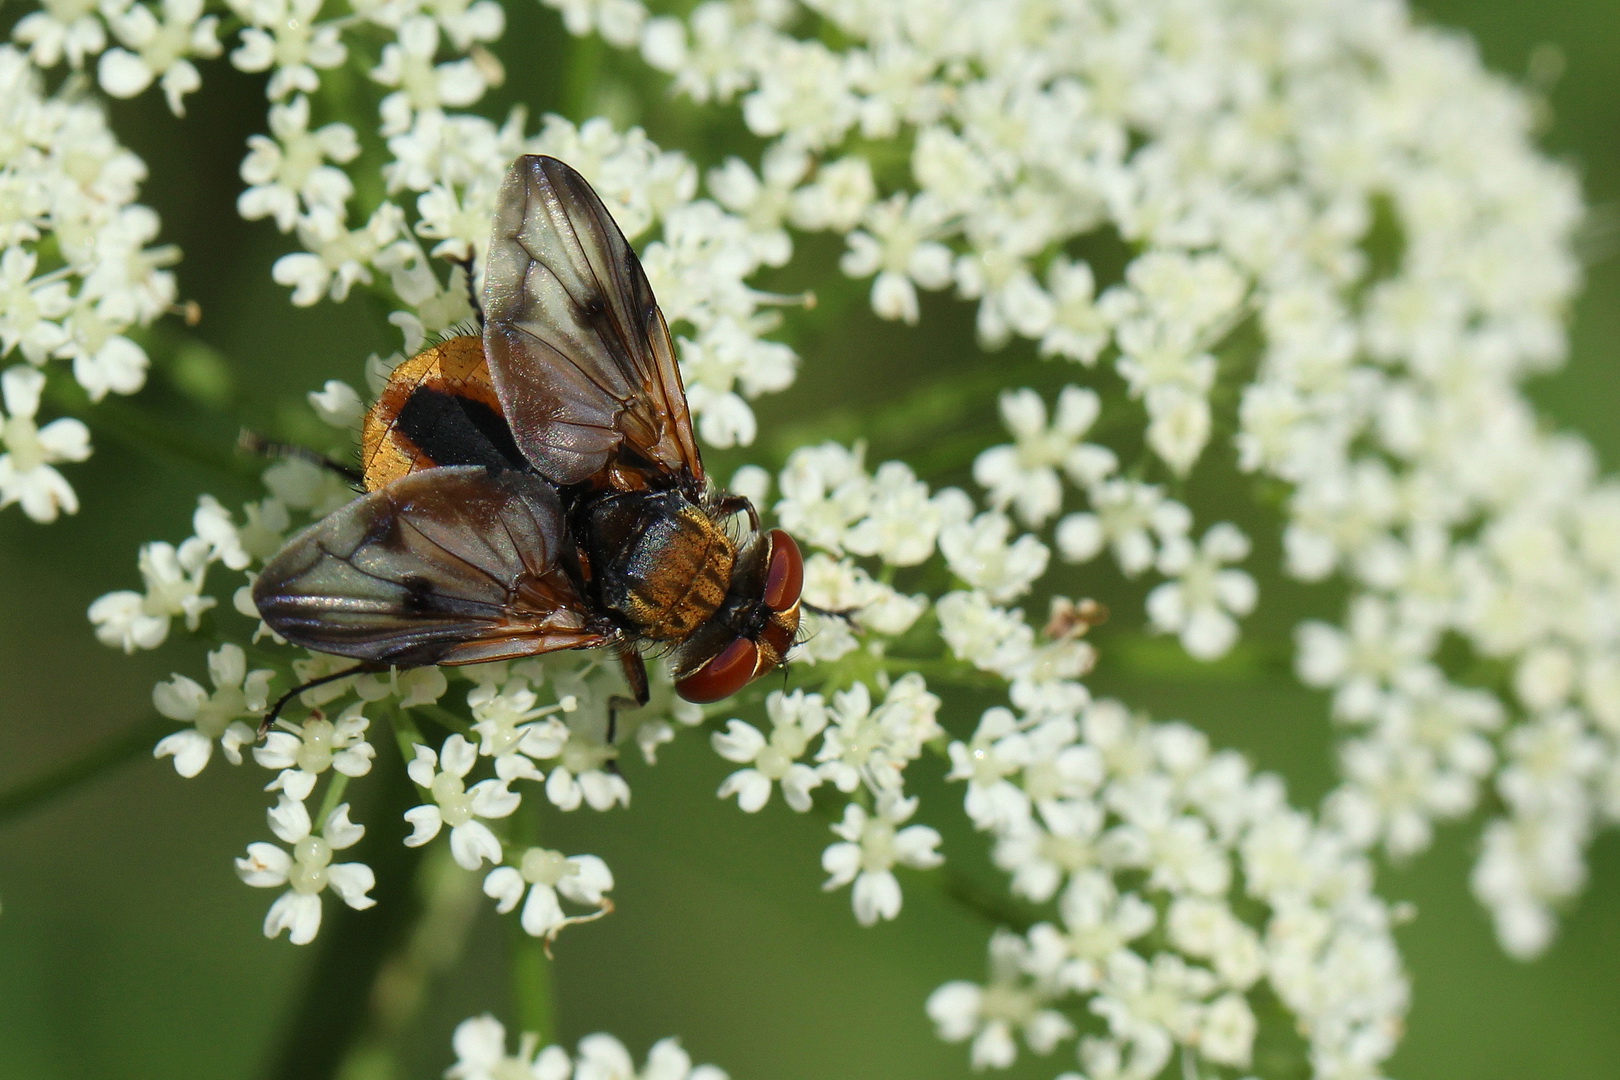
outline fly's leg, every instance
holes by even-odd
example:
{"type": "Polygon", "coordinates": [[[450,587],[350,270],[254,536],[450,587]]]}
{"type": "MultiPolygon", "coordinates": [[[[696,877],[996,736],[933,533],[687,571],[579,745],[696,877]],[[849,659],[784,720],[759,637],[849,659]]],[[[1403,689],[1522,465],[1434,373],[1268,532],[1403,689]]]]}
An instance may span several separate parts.
{"type": "Polygon", "coordinates": [[[238,438],[238,447],[244,452],[264,457],[302,460],[340,476],[358,488],[363,482],[363,474],[354,467],[335,461],[305,447],[271,441],[255,432],[243,429],[238,438]]]}
{"type": "Polygon", "coordinates": [[[485,323],[485,318],[475,284],[474,259],[470,252],[464,259],[454,260],[465,271],[465,283],[469,302],[479,327],[482,329],[485,323]]]}
{"type": "Polygon", "coordinates": [[[727,517],[740,511],[746,511],[754,532],[759,532],[761,528],[761,521],[757,510],[751,501],[747,497],[739,495],[726,495],[719,500],[717,508],[722,515],[727,517]]]}
{"type": "Polygon", "coordinates": [[[256,739],[262,739],[268,731],[286,705],[296,696],[315,687],[363,673],[371,669],[371,665],[362,663],[343,670],[304,682],[288,691],[279,698],[261,720],[257,730],[256,739]]]}
{"type": "Polygon", "coordinates": [[[855,617],[859,612],[860,608],[848,608],[836,610],[825,609],[801,600],[799,606],[803,610],[822,617],[828,617],[840,619],[848,625],[852,627],[857,626],[855,617]]]}
{"type": "Polygon", "coordinates": [[[650,688],[645,664],[640,654],[633,645],[626,644],[620,646],[618,655],[632,696],[616,695],[608,699],[608,722],[606,740],[610,746],[616,742],[618,711],[643,707],[650,701],[650,688]]]}

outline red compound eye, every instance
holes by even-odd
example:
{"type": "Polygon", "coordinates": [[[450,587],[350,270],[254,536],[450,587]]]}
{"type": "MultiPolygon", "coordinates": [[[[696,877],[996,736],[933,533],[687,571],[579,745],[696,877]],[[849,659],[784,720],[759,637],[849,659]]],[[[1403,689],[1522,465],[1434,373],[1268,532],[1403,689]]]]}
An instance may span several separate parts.
{"type": "Polygon", "coordinates": [[[786,611],[798,601],[803,587],[804,567],[802,555],[796,543],[790,535],[779,529],[773,529],[768,533],[771,543],[771,553],[763,599],[765,606],[774,611],[786,611]]]}
{"type": "Polygon", "coordinates": [[[676,692],[686,700],[701,704],[717,701],[730,696],[747,684],[753,676],[758,660],[758,650],[754,642],[746,638],[739,638],[732,641],[726,648],[696,671],[676,684],[676,692]]]}

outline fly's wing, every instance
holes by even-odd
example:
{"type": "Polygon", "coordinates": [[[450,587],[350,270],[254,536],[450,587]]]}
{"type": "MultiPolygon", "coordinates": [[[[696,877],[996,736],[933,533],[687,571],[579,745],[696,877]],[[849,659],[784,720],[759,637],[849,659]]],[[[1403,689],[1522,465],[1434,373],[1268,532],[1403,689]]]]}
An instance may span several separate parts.
{"type": "Polygon", "coordinates": [[[519,446],[536,470],[560,486],[590,481],[598,487],[702,487],[703,469],[669,333],[641,264],[595,192],[573,168],[551,157],[524,155],[514,163],[499,194],[484,286],[485,343],[493,381],[519,446]]]}
{"type": "Polygon", "coordinates": [[[559,562],[565,542],[563,516],[557,493],[548,483],[528,474],[457,465],[410,473],[362,497],[295,536],[267,565],[254,584],[253,599],[269,628],[296,645],[361,660],[404,666],[472,663],[601,644],[608,638],[590,627],[575,583],[559,562]]]}

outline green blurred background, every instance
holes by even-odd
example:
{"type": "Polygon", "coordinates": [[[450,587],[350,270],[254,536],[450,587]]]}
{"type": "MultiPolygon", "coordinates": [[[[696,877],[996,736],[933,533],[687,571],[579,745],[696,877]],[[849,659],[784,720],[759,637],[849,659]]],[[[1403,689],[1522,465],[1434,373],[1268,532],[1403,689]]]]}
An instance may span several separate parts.
{"type": "MultiPolygon", "coordinates": [[[[304,950],[259,935],[271,892],[244,888],[230,865],[248,842],[266,837],[261,772],[214,766],[189,783],[143,755],[39,809],[0,820],[0,1078],[12,1080],[321,1078],[366,1003],[367,955],[392,946],[412,908],[408,873],[419,861],[397,845],[398,757],[380,738],[381,769],[356,787],[381,904],[368,914],[328,912],[320,941],[304,950]]],[[[384,309],[362,296],[345,305],[293,310],[266,270],[288,241],[233,212],[245,136],[264,125],[259,85],[215,61],[180,123],[153,97],[113,108],[115,128],[151,165],[144,194],[184,252],[180,291],[205,311],[190,358],[158,376],[137,400],[99,409],[91,419],[97,456],[69,473],[86,509],[47,529],[11,511],[0,515],[0,792],[129,731],[150,717],[150,685],[175,670],[203,678],[201,645],[181,638],[158,653],[125,658],[95,643],[83,611],[98,594],[138,584],[133,557],[142,540],[184,537],[198,491],[212,491],[230,505],[254,494],[250,470],[229,455],[239,422],[300,438],[301,393],[336,375],[360,384],[363,357],[398,347],[384,309]]],[[[847,893],[819,893],[826,822],[772,807],[751,817],[712,797],[728,766],[692,734],[665,750],[656,769],[627,765],[635,797],[629,812],[545,814],[539,826],[548,846],[603,855],[618,875],[616,915],[562,936],[553,977],[558,1032],[567,1043],[597,1029],[616,1032],[639,1057],[653,1039],[678,1032],[694,1055],[744,1078],[923,1077],[966,1075],[966,1048],[938,1043],[921,1008],[928,991],[949,978],[982,978],[989,925],[910,876],[901,920],[866,931],[854,926],[847,893]]],[[[1383,873],[1385,895],[1416,902],[1420,917],[1400,933],[1416,996],[1395,1074],[1433,1079],[1620,1077],[1620,839],[1605,834],[1591,850],[1592,878],[1548,957],[1527,966],[1504,959],[1466,885],[1478,823],[1450,828],[1415,866],[1383,873]]],[[[828,296],[790,329],[806,363],[801,384],[759,408],[767,464],[804,438],[863,436],[880,411],[907,422],[873,437],[873,457],[926,458],[932,479],[962,480],[973,449],[997,440],[990,390],[1015,379],[1049,391],[1078,372],[1012,350],[987,363],[971,346],[971,311],[945,297],[930,300],[920,332],[877,323],[857,287],[828,296]]],[[[1437,0],[1420,5],[1424,18],[1471,31],[1492,68],[1522,78],[1539,46],[1538,72],[1557,68],[1543,146],[1581,171],[1593,210],[1588,288],[1574,315],[1573,362],[1532,389],[1550,420],[1586,433],[1611,471],[1619,465],[1620,236],[1620,15],[1612,0],[1437,0]]],[[[1186,718],[1288,778],[1295,803],[1312,806],[1331,782],[1331,738],[1322,701],[1258,662],[1204,670],[1166,661],[1170,653],[1124,647],[1125,614],[1119,648],[1092,681],[1167,718],[1186,718]]],[[[732,144],[723,110],[685,111],[614,81],[634,65],[565,38],[554,14],[524,1],[511,6],[506,47],[513,78],[492,100],[571,114],[604,107],[712,164],[732,144]],[[511,64],[514,41],[540,60],[511,64]]],[[[409,1078],[436,1077],[451,1060],[449,1034],[456,1021],[484,1009],[512,1021],[511,926],[477,894],[443,906],[431,938],[447,955],[394,1046],[409,1078]]],[[[1257,642],[1281,642],[1302,611],[1333,612],[1338,601],[1263,578],[1268,601],[1246,632],[1257,642]]],[[[935,769],[923,782],[925,814],[972,874],[986,872],[956,814],[935,769]]],[[[1014,1076],[1050,1076],[1074,1064],[1064,1051],[1049,1061],[1022,1059],[1014,1076]]],[[[957,697],[945,721],[961,734],[984,703],[957,697]]],[[[1067,591],[1120,597],[1119,583],[1079,581],[1067,591]]],[[[739,459],[719,454],[712,470],[722,478],[739,459]]],[[[809,260],[825,262],[835,251],[807,244],[809,260]]]]}

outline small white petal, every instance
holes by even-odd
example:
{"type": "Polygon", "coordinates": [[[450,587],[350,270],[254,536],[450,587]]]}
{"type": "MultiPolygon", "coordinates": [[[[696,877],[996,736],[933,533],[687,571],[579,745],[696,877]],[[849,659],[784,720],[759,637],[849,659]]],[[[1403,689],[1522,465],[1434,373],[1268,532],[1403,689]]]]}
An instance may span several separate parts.
{"type": "Polygon", "coordinates": [[[868,871],[860,875],[855,881],[852,899],[857,921],[864,926],[874,925],[878,920],[892,920],[897,916],[901,908],[902,897],[899,883],[891,871],[868,871]]]}
{"type": "Polygon", "coordinates": [[[275,845],[263,842],[256,842],[248,845],[246,858],[235,859],[236,870],[244,883],[254,887],[276,887],[286,883],[292,864],[291,856],[284,850],[275,845]]]}
{"type": "Polygon", "coordinates": [[[154,748],[153,757],[173,756],[176,772],[187,779],[195,777],[206,767],[212,752],[212,741],[195,729],[186,729],[164,737],[154,748]]]}
{"type": "Polygon", "coordinates": [[[555,892],[551,887],[537,884],[531,887],[520,917],[520,923],[525,932],[536,937],[543,937],[563,923],[564,915],[555,892]]]}
{"type": "Polygon", "coordinates": [[[470,871],[477,871],[485,860],[499,864],[502,854],[500,842],[483,822],[473,820],[454,827],[451,831],[450,844],[452,855],[458,865],[470,871]]]}
{"type": "Polygon", "coordinates": [[[274,938],[284,929],[289,930],[289,940],[294,944],[301,945],[310,943],[317,935],[321,922],[321,904],[317,894],[303,894],[289,890],[278,898],[272,905],[264,923],[264,933],[267,938],[274,938]]]}
{"type": "Polygon", "coordinates": [[[370,867],[362,863],[355,862],[329,865],[328,870],[328,879],[331,888],[348,906],[356,910],[364,910],[375,905],[375,899],[367,895],[375,885],[375,876],[370,867]]]}
{"type": "Polygon", "coordinates": [[[438,805],[426,804],[412,808],[404,813],[404,819],[413,826],[413,833],[403,841],[406,847],[418,847],[427,843],[437,836],[442,826],[442,816],[438,805]]]}
{"type": "Polygon", "coordinates": [[[486,877],[483,884],[483,890],[485,894],[496,901],[496,910],[504,915],[514,909],[522,898],[527,885],[517,869],[509,866],[500,866],[491,871],[486,877]]]}

